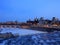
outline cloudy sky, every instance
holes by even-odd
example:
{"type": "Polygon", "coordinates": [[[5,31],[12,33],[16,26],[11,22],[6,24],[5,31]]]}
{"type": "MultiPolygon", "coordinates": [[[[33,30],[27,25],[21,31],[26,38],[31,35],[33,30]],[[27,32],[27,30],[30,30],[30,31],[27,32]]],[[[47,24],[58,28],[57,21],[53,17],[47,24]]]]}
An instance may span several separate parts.
{"type": "Polygon", "coordinates": [[[0,21],[16,21],[14,20],[21,21],[25,21],[29,19],[29,18],[32,19],[36,17],[39,17],[37,18],[42,17],[50,19],[53,17],[57,17],[60,18],[60,0],[0,0],[0,21]]]}

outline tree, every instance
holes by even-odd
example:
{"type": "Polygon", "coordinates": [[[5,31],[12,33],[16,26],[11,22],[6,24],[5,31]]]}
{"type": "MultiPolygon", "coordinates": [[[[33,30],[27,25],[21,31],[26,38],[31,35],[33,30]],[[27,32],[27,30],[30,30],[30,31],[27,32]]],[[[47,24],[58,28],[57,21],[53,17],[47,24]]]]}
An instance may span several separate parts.
{"type": "Polygon", "coordinates": [[[37,17],[34,19],[34,22],[38,23],[39,21],[37,17]]]}
{"type": "Polygon", "coordinates": [[[52,21],[55,21],[55,17],[54,18],[53,16],[52,21]]]}

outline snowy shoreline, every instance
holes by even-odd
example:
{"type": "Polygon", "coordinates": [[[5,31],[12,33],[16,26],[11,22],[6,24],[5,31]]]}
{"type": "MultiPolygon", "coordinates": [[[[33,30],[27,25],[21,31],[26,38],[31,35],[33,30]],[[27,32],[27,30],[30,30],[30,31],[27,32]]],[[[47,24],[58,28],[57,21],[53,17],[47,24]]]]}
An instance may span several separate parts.
{"type": "Polygon", "coordinates": [[[1,32],[0,33],[4,33],[11,32],[13,34],[19,34],[20,36],[27,35],[37,34],[42,33],[48,33],[46,32],[39,31],[33,30],[24,29],[16,28],[0,28],[1,32]]]}
{"type": "MultiPolygon", "coordinates": [[[[59,45],[60,43],[59,42],[60,42],[60,32],[53,32],[53,33],[41,32],[41,31],[28,30],[28,29],[19,29],[19,28],[0,28],[0,30],[2,30],[2,31],[0,31],[0,33],[7,33],[7,32],[10,32],[14,34],[19,34],[20,36],[16,38],[9,38],[10,39],[4,40],[2,41],[2,43],[0,43],[0,45],[49,45],[50,44],[50,45],[59,45]]],[[[1,41],[0,42],[1,42],[1,41]]]]}

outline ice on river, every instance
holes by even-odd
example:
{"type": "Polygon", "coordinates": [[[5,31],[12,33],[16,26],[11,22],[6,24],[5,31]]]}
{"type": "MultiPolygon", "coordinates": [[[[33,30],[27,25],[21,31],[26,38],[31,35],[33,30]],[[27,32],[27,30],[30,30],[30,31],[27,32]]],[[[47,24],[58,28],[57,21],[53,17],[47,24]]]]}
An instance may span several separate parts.
{"type": "Polygon", "coordinates": [[[12,34],[16,34],[16,33],[20,35],[28,35],[40,33],[48,33],[46,32],[39,31],[26,29],[14,28],[1,28],[0,30],[1,32],[0,33],[3,33],[12,32],[12,34]]]}

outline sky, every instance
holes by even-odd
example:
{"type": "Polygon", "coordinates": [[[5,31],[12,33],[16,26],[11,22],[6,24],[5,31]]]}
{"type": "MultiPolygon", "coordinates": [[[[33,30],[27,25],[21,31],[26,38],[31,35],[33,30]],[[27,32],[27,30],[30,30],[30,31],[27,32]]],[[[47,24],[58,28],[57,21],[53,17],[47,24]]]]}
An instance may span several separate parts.
{"type": "Polygon", "coordinates": [[[55,17],[60,18],[60,0],[0,0],[0,22],[9,21],[15,21],[15,20],[23,22],[21,21],[25,21],[29,19],[34,19],[36,16],[38,18],[43,17],[47,19],[52,19],[50,18],[55,17]]]}

